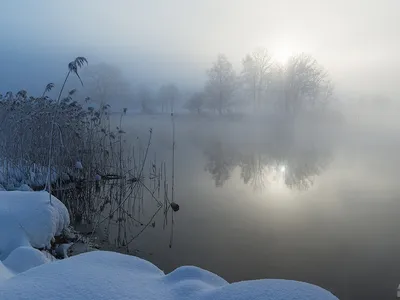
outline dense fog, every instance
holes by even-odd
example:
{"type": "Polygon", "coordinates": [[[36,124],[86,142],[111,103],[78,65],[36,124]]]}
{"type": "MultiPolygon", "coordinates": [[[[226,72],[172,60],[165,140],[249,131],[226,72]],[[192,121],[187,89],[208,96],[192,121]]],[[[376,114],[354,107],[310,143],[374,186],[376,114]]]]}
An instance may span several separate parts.
{"type": "Polygon", "coordinates": [[[3,94],[9,90],[16,91],[24,89],[35,95],[41,93],[42,87],[49,82],[61,83],[65,64],[77,56],[85,56],[91,64],[106,63],[118,67],[133,87],[144,83],[155,90],[164,84],[173,83],[183,89],[201,87],[206,79],[205,72],[220,53],[224,53],[239,74],[242,61],[246,54],[259,47],[265,47],[278,62],[285,62],[289,56],[302,52],[312,55],[328,70],[338,91],[360,94],[382,94],[392,97],[398,96],[396,76],[400,62],[397,54],[400,48],[398,41],[399,28],[396,24],[398,18],[399,2],[394,0],[380,2],[346,1],[342,0],[334,2],[310,0],[299,3],[295,1],[203,1],[199,3],[189,3],[179,0],[165,2],[147,1],[116,1],[111,4],[107,1],[65,1],[54,3],[50,1],[41,0],[30,3],[7,2],[1,4],[2,17],[0,21],[3,45],[0,51],[2,68],[9,71],[1,73],[0,88],[3,94]]]}
{"type": "MultiPolygon", "coordinates": [[[[400,275],[398,232],[400,201],[398,150],[400,146],[399,130],[400,94],[398,71],[400,67],[400,1],[334,1],[208,0],[193,2],[181,0],[157,1],[3,1],[0,5],[0,39],[0,154],[3,161],[0,167],[0,184],[4,185],[6,175],[19,184],[26,179],[21,175],[11,178],[8,164],[27,167],[26,173],[35,172],[36,188],[51,187],[51,162],[57,171],[67,169],[76,162],[96,167],[86,173],[78,171],[91,180],[103,170],[128,170],[131,182],[143,180],[140,201],[132,201],[132,212],[121,211],[120,220],[140,215],[141,221],[125,227],[125,233],[136,238],[137,224],[150,217],[151,229],[134,243],[121,233],[122,225],[108,224],[105,240],[119,251],[145,257],[168,272],[183,264],[199,265],[233,281],[268,277],[292,279],[318,284],[343,299],[387,299],[395,293],[400,275]],[[151,215],[157,206],[153,200],[159,205],[177,202],[181,208],[176,214],[151,215]]],[[[90,206],[80,203],[68,208],[79,220],[94,216],[92,204],[103,209],[113,201],[101,201],[91,194],[90,206]]]]}

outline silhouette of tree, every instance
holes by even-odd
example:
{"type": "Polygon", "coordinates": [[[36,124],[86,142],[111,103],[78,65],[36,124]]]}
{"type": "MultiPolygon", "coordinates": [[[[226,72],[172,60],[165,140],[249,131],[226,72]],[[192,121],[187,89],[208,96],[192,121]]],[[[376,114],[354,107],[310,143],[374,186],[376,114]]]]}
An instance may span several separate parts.
{"type": "Polygon", "coordinates": [[[212,68],[208,70],[208,81],[206,84],[205,91],[207,95],[208,100],[208,104],[210,108],[217,111],[221,116],[225,110],[227,110],[233,104],[232,100],[236,85],[236,75],[232,65],[228,60],[226,56],[222,54],[217,56],[217,61],[213,64],[212,68]]]}
{"type": "Polygon", "coordinates": [[[241,82],[243,83],[243,87],[246,92],[252,99],[253,104],[253,108],[255,111],[261,107],[261,102],[263,98],[264,94],[267,89],[269,85],[272,62],[271,57],[266,49],[260,48],[255,50],[252,54],[248,54],[242,61],[243,68],[241,74],[241,82]]]}
{"type": "Polygon", "coordinates": [[[164,112],[173,112],[175,104],[177,101],[179,97],[179,89],[174,85],[172,84],[168,84],[170,85],[165,85],[161,86],[158,93],[158,97],[159,103],[161,106],[161,111],[164,112]]]}
{"type": "Polygon", "coordinates": [[[204,93],[200,92],[197,92],[191,96],[184,106],[184,108],[185,108],[191,112],[196,112],[194,113],[200,114],[201,113],[205,103],[205,97],[204,93]]]}
{"type": "Polygon", "coordinates": [[[290,58],[287,64],[283,69],[279,69],[275,76],[281,83],[277,84],[281,89],[283,105],[281,106],[286,112],[294,115],[305,109],[315,107],[325,107],[331,98],[333,91],[333,87],[324,68],[311,56],[304,54],[300,54],[290,58]]]}

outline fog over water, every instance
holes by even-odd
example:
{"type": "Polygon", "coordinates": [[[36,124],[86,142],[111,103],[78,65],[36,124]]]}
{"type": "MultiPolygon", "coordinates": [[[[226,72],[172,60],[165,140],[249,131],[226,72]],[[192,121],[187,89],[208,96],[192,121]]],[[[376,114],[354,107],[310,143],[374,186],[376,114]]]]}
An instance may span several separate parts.
{"type": "MultiPolygon", "coordinates": [[[[400,141],[396,133],[398,127],[390,113],[385,113],[387,125],[377,125],[378,120],[366,119],[366,113],[348,115],[346,121],[329,121],[325,119],[299,118],[294,125],[271,116],[267,121],[253,117],[236,121],[190,117],[186,115],[176,115],[176,201],[182,209],[175,216],[172,249],[166,249],[171,235],[160,228],[151,229],[133,245],[131,249],[140,249],[139,255],[152,260],[167,272],[182,264],[196,264],[220,274],[230,281],[268,277],[294,279],[315,283],[333,292],[342,299],[390,297],[400,272],[397,254],[400,248],[397,237],[400,189],[397,180],[400,166],[396,157],[400,141]]],[[[152,149],[170,162],[172,129],[170,116],[129,116],[132,120],[132,137],[145,132],[150,123],[154,131],[152,149]]]]}
{"type": "MultiPolygon", "coordinates": [[[[247,1],[209,0],[193,2],[180,0],[160,1],[4,1],[0,5],[0,36],[2,43],[0,50],[0,94],[25,90],[31,95],[40,96],[46,84],[54,81],[56,88],[48,94],[57,96],[69,62],[78,56],[85,56],[89,63],[79,71],[83,84],[76,77],[67,82],[67,90],[77,88],[74,98],[83,105],[101,107],[107,103],[111,105],[113,126],[122,126],[128,149],[146,146],[150,127],[152,134],[149,158],[166,163],[169,183],[174,169],[174,199],[180,206],[179,212],[174,213],[174,226],[163,229],[164,216],[156,215],[154,226],[127,248],[118,251],[134,253],[151,261],[167,272],[181,265],[196,265],[216,273],[230,281],[264,278],[282,278],[304,281],[319,285],[343,299],[389,299],[394,296],[400,281],[400,242],[398,230],[400,223],[400,161],[397,156],[400,145],[400,95],[398,71],[400,67],[400,2],[395,0],[375,1],[293,1],[251,0],[247,1]]],[[[154,210],[154,203],[145,202],[143,217],[146,221],[154,210]]],[[[111,249],[117,234],[116,229],[109,239],[111,249]]]]}

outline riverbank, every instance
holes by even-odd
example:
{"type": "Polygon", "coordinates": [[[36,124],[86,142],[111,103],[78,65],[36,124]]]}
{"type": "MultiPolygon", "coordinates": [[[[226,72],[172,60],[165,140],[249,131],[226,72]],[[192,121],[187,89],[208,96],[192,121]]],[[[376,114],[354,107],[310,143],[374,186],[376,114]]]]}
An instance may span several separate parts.
{"type": "Polygon", "coordinates": [[[95,251],[60,260],[52,254],[65,252],[69,244],[59,243],[55,249],[56,240],[69,229],[69,216],[66,207],[55,197],[50,198],[47,192],[16,191],[10,192],[0,191],[0,298],[7,300],[34,299],[83,299],[87,300],[110,299],[161,299],[165,300],[198,299],[216,299],[220,300],[231,299],[305,299],[310,300],[323,299],[338,299],[323,289],[307,283],[285,280],[264,280],[246,281],[230,284],[220,277],[208,271],[193,266],[181,267],[166,275],[164,272],[149,262],[136,257],[105,251],[95,251]]]}

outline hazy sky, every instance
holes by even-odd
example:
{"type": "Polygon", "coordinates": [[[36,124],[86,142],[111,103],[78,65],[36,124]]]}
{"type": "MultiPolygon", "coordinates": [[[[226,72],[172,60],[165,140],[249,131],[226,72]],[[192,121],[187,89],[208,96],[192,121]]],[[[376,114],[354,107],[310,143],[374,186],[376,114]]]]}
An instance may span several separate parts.
{"type": "Polygon", "coordinates": [[[86,56],[91,63],[102,61],[119,64],[135,82],[151,80],[201,85],[206,69],[219,52],[225,53],[239,70],[241,58],[248,52],[259,46],[267,47],[278,60],[285,60],[291,53],[304,52],[312,54],[328,69],[338,88],[347,90],[386,93],[393,96],[399,95],[400,45],[400,0],[371,1],[345,0],[328,1],[322,0],[283,1],[257,0],[200,0],[196,1],[182,0],[158,0],[124,1],[88,0],[84,1],[4,0],[0,2],[0,36],[2,44],[0,48],[0,91],[24,89],[37,92],[49,81],[57,81],[64,74],[67,62],[78,55],[86,56]]]}

